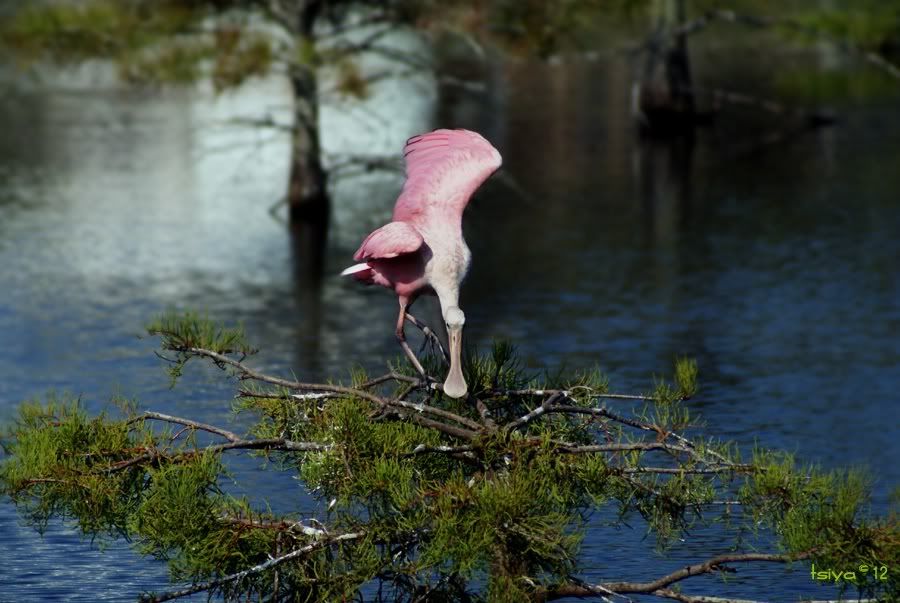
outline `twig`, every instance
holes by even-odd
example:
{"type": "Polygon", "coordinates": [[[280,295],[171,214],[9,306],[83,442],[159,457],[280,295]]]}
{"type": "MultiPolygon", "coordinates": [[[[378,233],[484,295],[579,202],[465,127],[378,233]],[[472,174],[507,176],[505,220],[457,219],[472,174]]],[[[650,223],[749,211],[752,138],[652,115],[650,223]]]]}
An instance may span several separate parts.
{"type": "Polygon", "coordinates": [[[244,449],[250,450],[255,449],[265,449],[304,452],[331,450],[332,445],[315,442],[297,442],[281,438],[272,439],[259,439],[230,441],[226,444],[212,445],[197,449],[180,451],[173,454],[168,454],[164,451],[159,449],[153,449],[142,455],[126,460],[115,463],[104,469],[109,473],[118,472],[133,466],[160,458],[172,461],[182,457],[186,457],[206,453],[217,453],[229,450],[244,449]]]}
{"type": "Polygon", "coordinates": [[[660,433],[660,429],[657,426],[614,413],[605,408],[601,408],[567,405],[557,405],[547,411],[553,413],[586,414],[598,417],[602,417],[640,430],[660,433]]]}
{"type": "Polygon", "coordinates": [[[477,423],[454,413],[430,406],[405,402],[401,400],[389,400],[358,388],[330,384],[308,383],[288,380],[261,373],[226,355],[202,348],[191,347],[183,350],[176,350],[210,358],[219,366],[227,365],[239,370],[243,377],[295,390],[329,392],[359,397],[383,407],[391,406],[439,416],[476,430],[463,429],[414,415],[409,415],[413,421],[454,436],[472,440],[483,427],[477,423]]]}
{"type": "MultiPolygon", "coordinates": [[[[338,397],[342,394],[331,392],[320,392],[318,393],[296,394],[291,394],[290,398],[298,400],[306,400],[329,399],[338,397]]],[[[276,396],[280,398],[282,396],[276,396]]]]}
{"type": "Polygon", "coordinates": [[[427,413],[454,421],[460,424],[475,430],[481,430],[483,426],[475,421],[436,407],[419,403],[415,403],[399,400],[386,401],[388,405],[415,411],[419,413],[427,413]]]}
{"type": "Polygon", "coordinates": [[[621,469],[622,472],[628,474],[641,474],[645,473],[666,474],[672,474],[676,475],[683,474],[715,474],[739,471],[756,471],[758,468],[751,465],[732,465],[721,467],[692,468],[664,467],[629,467],[621,469]]]}
{"type": "Polygon", "coordinates": [[[403,375],[394,371],[388,373],[379,377],[374,378],[359,385],[358,388],[363,389],[367,389],[380,384],[391,380],[409,383],[420,384],[420,379],[403,375]]]}
{"type": "Polygon", "coordinates": [[[262,529],[276,529],[288,531],[297,531],[309,536],[320,537],[329,535],[326,530],[309,526],[297,521],[291,521],[283,519],[279,520],[256,520],[246,517],[241,517],[224,515],[220,518],[226,522],[239,525],[262,529]]]}
{"type": "MultiPolygon", "coordinates": [[[[606,452],[643,451],[649,451],[660,450],[671,452],[692,453],[692,449],[687,447],[664,443],[665,442],[634,442],[632,443],[618,443],[595,445],[578,445],[566,443],[559,443],[557,450],[564,453],[575,454],[606,452]]],[[[543,442],[539,440],[534,440],[529,442],[535,444],[539,444],[543,442]]]]}
{"type": "Polygon", "coordinates": [[[279,557],[274,558],[242,571],[214,580],[194,585],[188,588],[177,591],[172,591],[158,595],[151,595],[140,598],[141,600],[150,603],[159,603],[214,589],[228,583],[240,580],[250,575],[262,572],[319,549],[344,541],[355,540],[363,537],[366,532],[351,532],[330,537],[292,551],[279,557]]]}
{"type": "Polygon", "coordinates": [[[492,431],[496,429],[496,423],[492,418],[490,410],[481,399],[469,392],[468,396],[468,400],[473,403],[481,418],[482,422],[486,428],[492,431]]]}
{"type": "Polygon", "coordinates": [[[453,455],[458,454],[471,453],[474,449],[474,447],[469,445],[452,447],[454,446],[427,446],[423,444],[420,444],[411,451],[403,455],[405,457],[415,456],[421,454],[439,453],[444,454],[449,454],[453,455]]]}
{"type": "MultiPolygon", "coordinates": [[[[551,394],[560,393],[568,397],[571,396],[575,388],[569,390],[553,389],[530,389],[508,390],[496,390],[490,393],[506,395],[527,396],[541,396],[551,394]]],[[[590,397],[597,399],[618,399],[633,400],[654,401],[658,399],[652,396],[630,394],[608,393],[592,393],[590,397]]]]}
{"type": "Polygon", "coordinates": [[[511,431],[525,425],[531,421],[549,411],[555,402],[566,395],[561,392],[556,392],[546,399],[542,404],[521,417],[507,424],[505,427],[508,431],[511,431]]]}
{"type": "Polygon", "coordinates": [[[127,423],[134,423],[146,419],[150,419],[183,425],[190,428],[209,432],[224,437],[232,442],[241,441],[241,437],[230,431],[211,425],[179,417],[173,416],[151,411],[146,411],[141,415],[130,419],[127,423]]]}

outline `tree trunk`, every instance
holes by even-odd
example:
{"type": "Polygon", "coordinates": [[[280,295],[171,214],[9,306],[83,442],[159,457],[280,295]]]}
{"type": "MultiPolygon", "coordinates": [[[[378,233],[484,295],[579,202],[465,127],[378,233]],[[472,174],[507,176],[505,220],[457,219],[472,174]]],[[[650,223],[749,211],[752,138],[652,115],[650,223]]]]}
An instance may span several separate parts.
{"type": "MultiPolygon", "coordinates": [[[[287,199],[291,221],[311,222],[321,224],[326,222],[328,213],[327,176],[321,162],[321,151],[319,135],[319,109],[315,66],[296,62],[289,70],[294,100],[294,129],[292,137],[291,162],[287,199]]],[[[314,41],[316,20],[323,8],[323,0],[291,0],[286,7],[277,2],[274,3],[293,28],[292,34],[296,40],[314,41]]]]}
{"type": "Polygon", "coordinates": [[[321,163],[321,152],[318,125],[318,102],[314,67],[296,67],[291,76],[291,80],[294,96],[294,106],[295,120],[292,138],[292,156],[287,199],[291,220],[312,221],[321,221],[327,217],[328,203],[326,182],[327,177],[321,163]]]}
{"type": "Polygon", "coordinates": [[[646,45],[646,55],[640,79],[636,84],[634,112],[639,119],[642,132],[646,134],[667,136],[692,132],[696,119],[694,97],[686,35],[671,36],[671,31],[683,25],[686,20],[685,0],[664,0],[656,4],[659,17],[656,30],[646,45]]]}

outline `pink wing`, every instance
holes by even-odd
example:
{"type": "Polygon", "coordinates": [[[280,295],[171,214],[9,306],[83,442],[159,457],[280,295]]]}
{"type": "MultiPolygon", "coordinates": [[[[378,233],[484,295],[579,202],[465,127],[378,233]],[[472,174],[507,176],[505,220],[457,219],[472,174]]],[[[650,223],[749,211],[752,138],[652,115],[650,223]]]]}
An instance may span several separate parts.
{"type": "Polygon", "coordinates": [[[429,206],[445,206],[462,211],[474,192],[503,163],[500,154],[490,143],[477,133],[460,129],[456,130],[440,129],[426,134],[412,137],[408,140],[404,150],[406,161],[406,182],[394,208],[394,220],[408,219],[422,212],[429,206]]]}
{"type": "Polygon", "coordinates": [[[354,261],[363,261],[371,259],[383,259],[396,257],[400,255],[417,251],[424,242],[422,235],[410,224],[400,221],[394,221],[372,232],[363,242],[360,247],[354,255],[354,261]]]}

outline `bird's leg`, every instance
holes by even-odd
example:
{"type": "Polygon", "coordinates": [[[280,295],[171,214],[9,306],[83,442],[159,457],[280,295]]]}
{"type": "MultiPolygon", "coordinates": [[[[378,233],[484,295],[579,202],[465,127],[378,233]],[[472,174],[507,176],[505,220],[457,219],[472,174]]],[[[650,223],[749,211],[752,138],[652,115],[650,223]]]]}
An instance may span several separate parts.
{"type": "Polygon", "coordinates": [[[449,356],[443,346],[439,338],[433,330],[426,324],[420,321],[410,313],[406,312],[405,315],[407,320],[419,328],[426,337],[426,340],[431,340],[437,347],[440,351],[447,365],[449,365],[450,361],[449,356]]]}
{"type": "Polygon", "coordinates": [[[404,352],[416,370],[427,383],[428,377],[424,369],[406,341],[404,330],[404,326],[407,304],[404,299],[400,301],[400,310],[396,327],[396,337],[404,352]]]}

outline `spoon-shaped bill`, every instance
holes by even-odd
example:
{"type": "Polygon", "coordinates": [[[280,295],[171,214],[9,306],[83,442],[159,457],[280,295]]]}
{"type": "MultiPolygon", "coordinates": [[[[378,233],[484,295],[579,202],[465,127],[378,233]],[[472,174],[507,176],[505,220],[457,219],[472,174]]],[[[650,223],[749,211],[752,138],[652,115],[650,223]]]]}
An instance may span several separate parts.
{"type": "Polygon", "coordinates": [[[443,386],[444,393],[453,398],[463,398],[467,393],[467,385],[462,374],[460,357],[461,353],[462,339],[462,326],[450,326],[448,329],[448,335],[450,351],[450,368],[446,379],[443,386]]]}

